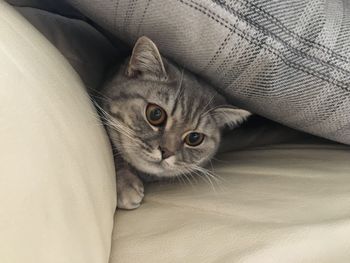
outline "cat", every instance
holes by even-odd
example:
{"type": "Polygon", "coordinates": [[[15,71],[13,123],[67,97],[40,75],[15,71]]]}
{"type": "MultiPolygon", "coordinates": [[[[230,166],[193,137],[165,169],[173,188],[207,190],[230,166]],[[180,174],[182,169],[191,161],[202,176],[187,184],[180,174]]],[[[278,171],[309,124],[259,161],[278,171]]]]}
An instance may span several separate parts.
{"type": "Polygon", "coordinates": [[[116,152],[118,207],[124,209],[134,209],[140,206],[144,195],[143,183],[141,179],[150,176],[163,177],[167,178],[179,176],[193,172],[197,173],[203,171],[201,167],[207,163],[216,152],[220,143],[222,129],[226,126],[235,127],[249,116],[250,112],[230,106],[223,96],[216,92],[214,88],[188,71],[180,67],[166,58],[160,55],[158,48],[149,38],[143,36],[138,39],[133,49],[132,54],[120,67],[115,75],[102,89],[102,94],[106,99],[101,102],[101,107],[109,136],[116,152]]]}

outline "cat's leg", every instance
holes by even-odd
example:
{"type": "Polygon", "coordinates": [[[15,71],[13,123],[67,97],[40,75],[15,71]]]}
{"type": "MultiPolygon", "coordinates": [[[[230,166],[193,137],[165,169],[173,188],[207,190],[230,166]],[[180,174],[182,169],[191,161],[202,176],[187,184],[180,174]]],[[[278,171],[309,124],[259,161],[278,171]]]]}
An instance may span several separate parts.
{"type": "Polygon", "coordinates": [[[141,203],[144,196],[144,188],[142,182],[135,172],[130,169],[127,165],[122,165],[117,171],[117,200],[118,200],[117,204],[118,208],[127,209],[134,209],[139,207],[141,203]]]}

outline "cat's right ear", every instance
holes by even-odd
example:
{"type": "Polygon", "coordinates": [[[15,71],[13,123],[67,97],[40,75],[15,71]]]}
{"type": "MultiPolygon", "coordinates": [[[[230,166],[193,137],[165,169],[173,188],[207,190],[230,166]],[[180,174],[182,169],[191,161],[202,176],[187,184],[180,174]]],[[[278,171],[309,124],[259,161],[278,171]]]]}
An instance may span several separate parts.
{"type": "Polygon", "coordinates": [[[149,79],[154,79],[163,80],[167,79],[167,74],[160,54],[158,49],[154,43],[147,36],[141,36],[137,41],[133,49],[131,57],[126,71],[126,75],[131,78],[137,78],[137,77],[149,79]]]}
{"type": "Polygon", "coordinates": [[[211,114],[217,123],[220,128],[227,126],[231,128],[235,128],[237,126],[245,120],[252,114],[248,111],[231,106],[221,106],[212,110],[211,114]]]}

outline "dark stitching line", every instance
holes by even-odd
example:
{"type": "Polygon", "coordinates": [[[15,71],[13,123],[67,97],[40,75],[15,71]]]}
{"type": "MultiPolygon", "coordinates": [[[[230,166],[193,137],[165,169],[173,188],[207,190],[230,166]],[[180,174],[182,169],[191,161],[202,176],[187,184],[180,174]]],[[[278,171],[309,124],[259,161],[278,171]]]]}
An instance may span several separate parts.
{"type": "MultiPolygon", "coordinates": [[[[232,47],[228,54],[224,59],[220,65],[218,67],[215,72],[218,74],[221,74],[218,72],[223,72],[223,78],[225,78],[229,75],[231,74],[232,75],[235,70],[232,68],[225,71],[225,64],[227,64],[231,57],[235,49],[236,48],[232,47]]],[[[252,53],[252,57],[250,58],[248,62],[244,63],[244,65],[240,68],[238,72],[238,75],[236,75],[236,78],[249,66],[252,61],[252,59],[254,60],[258,54],[259,51],[257,50],[252,53]]],[[[265,43],[267,36],[263,36],[265,37],[261,40],[261,43],[265,43]]],[[[243,54],[247,54],[247,52],[245,50],[243,54]]],[[[230,83],[231,83],[235,80],[231,80],[230,83]]],[[[231,31],[230,31],[231,33],[233,32],[231,31]]]]}
{"type": "MultiPolygon", "coordinates": [[[[257,49],[258,50],[254,50],[251,54],[252,55],[250,59],[241,66],[238,72],[238,74],[234,75],[234,71],[233,67],[224,73],[223,78],[226,78],[227,76],[231,76],[231,80],[229,81],[228,86],[232,85],[232,84],[251,64],[257,57],[260,51],[257,49]]],[[[267,38],[267,36],[265,36],[261,41],[264,45],[267,38]]],[[[246,53],[245,51],[244,53],[246,53]]]]}
{"type": "MultiPolygon", "coordinates": [[[[304,58],[310,59],[309,60],[325,66],[326,67],[332,67],[341,71],[346,75],[350,75],[350,71],[346,70],[339,66],[329,62],[328,63],[314,56],[312,56],[290,45],[290,44],[274,33],[268,30],[254,21],[246,17],[236,10],[226,5],[216,2],[219,0],[210,0],[227,11],[232,14],[236,16],[243,21],[244,21],[249,25],[251,25],[260,31],[264,34],[269,36],[274,39],[280,42],[285,46],[287,47],[289,51],[304,58]]],[[[202,8],[206,8],[204,7],[202,6],[202,8]]]]}
{"type": "MultiPolygon", "coordinates": [[[[219,74],[219,72],[223,72],[225,67],[224,65],[227,63],[232,54],[234,50],[234,47],[232,47],[229,51],[227,56],[223,58],[222,63],[221,61],[220,65],[218,65],[215,71],[216,74],[219,74]]],[[[231,31],[230,32],[233,36],[233,32],[231,31]]]]}
{"type": "Polygon", "coordinates": [[[223,48],[226,47],[228,40],[232,37],[233,33],[231,30],[229,33],[221,44],[219,48],[216,52],[214,56],[211,59],[207,65],[201,72],[204,72],[214,64],[214,60],[215,62],[219,56],[222,52],[223,48]]]}
{"type": "MultiPolygon", "coordinates": [[[[298,70],[302,68],[309,71],[308,73],[320,78],[324,80],[333,80],[334,84],[340,87],[342,87],[338,84],[335,84],[334,80],[335,81],[343,84],[345,89],[348,91],[348,84],[345,82],[330,78],[315,70],[311,68],[307,68],[306,66],[302,65],[300,65],[292,61],[291,61],[279,51],[265,43],[264,42],[265,47],[263,47],[261,43],[257,40],[250,36],[249,35],[250,39],[247,38],[248,34],[244,32],[215,13],[200,4],[197,3],[192,0],[188,0],[192,3],[200,7],[205,10],[200,10],[200,9],[193,6],[191,6],[204,14],[205,14],[213,19],[220,24],[225,27],[232,30],[232,28],[237,35],[237,31],[241,33],[243,35],[238,35],[250,43],[252,43],[261,48],[264,48],[281,59],[285,64],[290,65],[294,65],[298,70]],[[232,27],[228,27],[227,24],[231,26],[232,27]],[[254,43],[249,40],[255,41],[254,43]],[[224,23],[222,22],[226,22],[226,26],[224,23]],[[204,12],[207,11],[208,13],[204,12]],[[220,19],[221,21],[217,20],[220,19]]],[[[179,0],[182,2],[185,4],[183,1],[185,0],[179,0]]]]}
{"type": "MultiPolygon", "coordinates": [[[[256,39],[246,37],[247,34],[240,30],[234,25],[229,23],[226,21],[216,14],[210,14],[206,12],[211,10],[202,10],[195,6],[191,4],[183,2],[186,0],[176,0],[202,13],[218,23],[252,44],[260,48],[263,48],[280,58],[282,62],[291,67],[318,78],[336,86],[348,92],[350,91],[347,83],[335,79],[329,78],[327,79],[318,72],[308,68],[302,65],[299,65],[291,61],[284,59],[280,52],[279,52],[270,46],[265,43],[263,47],[256,39]],[[230,27],[223,23],[222,21],[228,23],[230,27]],[[341,84],[337,84],[337,82],[341,84]]],[[[194,4],[198,4],[192,1],[190,1],[194,4]]]]}
{"type": "Polygon", "coordinates": [[[131,0],[128,5],[127,9],[125,13],[124,24],[123,22],[123,27],[124,35],[127,31],[126,29],[130,22],[130,20],[132,16],[135,9],[135,2],[138,0],[131,0]]]}
{"type": "MultiPolygon", "coordinates": [[[[212,11],[204,6],[192,0],[188,0],[192,3],[200,7],[210,13],[214,18],[214,16],[229,25],[236,29],[243,34],[246,35],[246,33],[239,29],[234,25],[229,22],[212,11]]],[[[287,49],[292,52],[296,55],[300,55],[301,59],[303,59],[309,57],[309,61],[311,61],[317,63],[318,65],[323,64],[324,64],[326,70],[327,69],[332,66],[334,67],[338,67],[338,66],[333,65],[326,63],[328,62],[319,61],[320,63],[311,60],[319,60],[316,58],[312,58],[311,56],[310,58],[308,54],[302,55],[304,54],[297,54],[299,53],[303,53],[298,50],[295,51],[291,50],[296,48],[291,47],[291,49],[287,49]]],[[[307,66],[301,66],[303,67],[321,75],[323,75],[323,73],[310,68],[305,67],[307,66]]],[[[262,29],[262,33],[265,35],[269,34],[271,32],[265,31],[267,30],[262,29]]],[[[283,54],[271,46],[265,45],[269,47],[277,52],[282,55],[283,54]]],[[[280,41],[288,46],[291,46],[282,40],[280,41]]],[[[340,71],[346,71],[345,69],[339,68],[340,71]]],[[[345,73],[346,76],[350,74],[350,71],[345,73]]],[[[295,62],[289,61],[290,63],[294,63],[297,65],[295,62]]],[[[283,56],[287,59],[287,58],[284,54],[283,56]]],[[[341,81],[336,80],[336,81],[341,82],[341,81]]],[[[347,84],[345,84],[346,86],[347,88],[347,84]]]]}
{"type": "MultiPolygon", "coordinates": [[[[337,53],[329,48],[320,43],[313,41],[298,34],[291,30],[287,27],[277,18],[257,5],[248,1],[241,1],[239,0],[237,1],[246,6],[249,5],[252,7],[253,11],[259,10],[261,15],[262,16],[268,19],[270,18],[275,21],[273,21],[269,20],[272,22],[283,31],[293,37],[294,37],[298,38],[300,43],[302,43],[311,48],[315,45],[319,47],[321,51],[328,54],[338,58],[338,59],[343,61],[344,62],[349,62],[350,59],[347,57],[337,53]],[[303,43],[303,41],[307,42],[308,43],[303,43]]],[[[225,1],[216,0],[212,0],[220,3],[220,4],[225,1]]]]}
{"type": "Polygon", "coordinates": [[[138,26],[137,35],[138,36],[140,36],[140,30],[141,26],[143,23],[145,16],[146,13],[150,4],[151,0],[148,0],[146,6],[144,10],[138,26]]]}
{"type": "Polygon", "coordinates": [[[117,0],[115,4],[114,17],[114,30],[117,30],[117,13],[119,4],[119,0],[117,0]]]}

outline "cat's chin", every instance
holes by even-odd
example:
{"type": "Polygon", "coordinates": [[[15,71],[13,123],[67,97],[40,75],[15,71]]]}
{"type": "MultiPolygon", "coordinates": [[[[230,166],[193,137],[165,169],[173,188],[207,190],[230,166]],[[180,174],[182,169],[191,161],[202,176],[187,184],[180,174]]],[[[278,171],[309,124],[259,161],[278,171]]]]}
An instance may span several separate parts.
{"type": "Polygon", "coordinates": [[[178,174],[175,164],[175,156],[162,160],[160,156],[151,156],[140,151],[136,156],[134,152],[132,157],[128,152],[124,152],[124,157],[126,161],[139,171],[143,173],[148,174],[159,177],[170,177],[177,176],[178,174]]]}
{"type": "Polygon", "coordinates": [[[175,168],[171,168],[165,161],[160,161],[162,162],[149,162],[145,163],[142,165],[139,163],[135,165],[134,165],[136,169],[147,174],[153,175],[159,177],[171,177],[179,175],[175,168]]]}
{"type": "Polygon", "coordinates": [[[155,176],[160,177],[173,177],[178,175],[177,169],[175,167],[172,160],[153,161],[149,161],[142,159],[144,160],[133,161],[129,163],[141,172],[155,176]]]}

